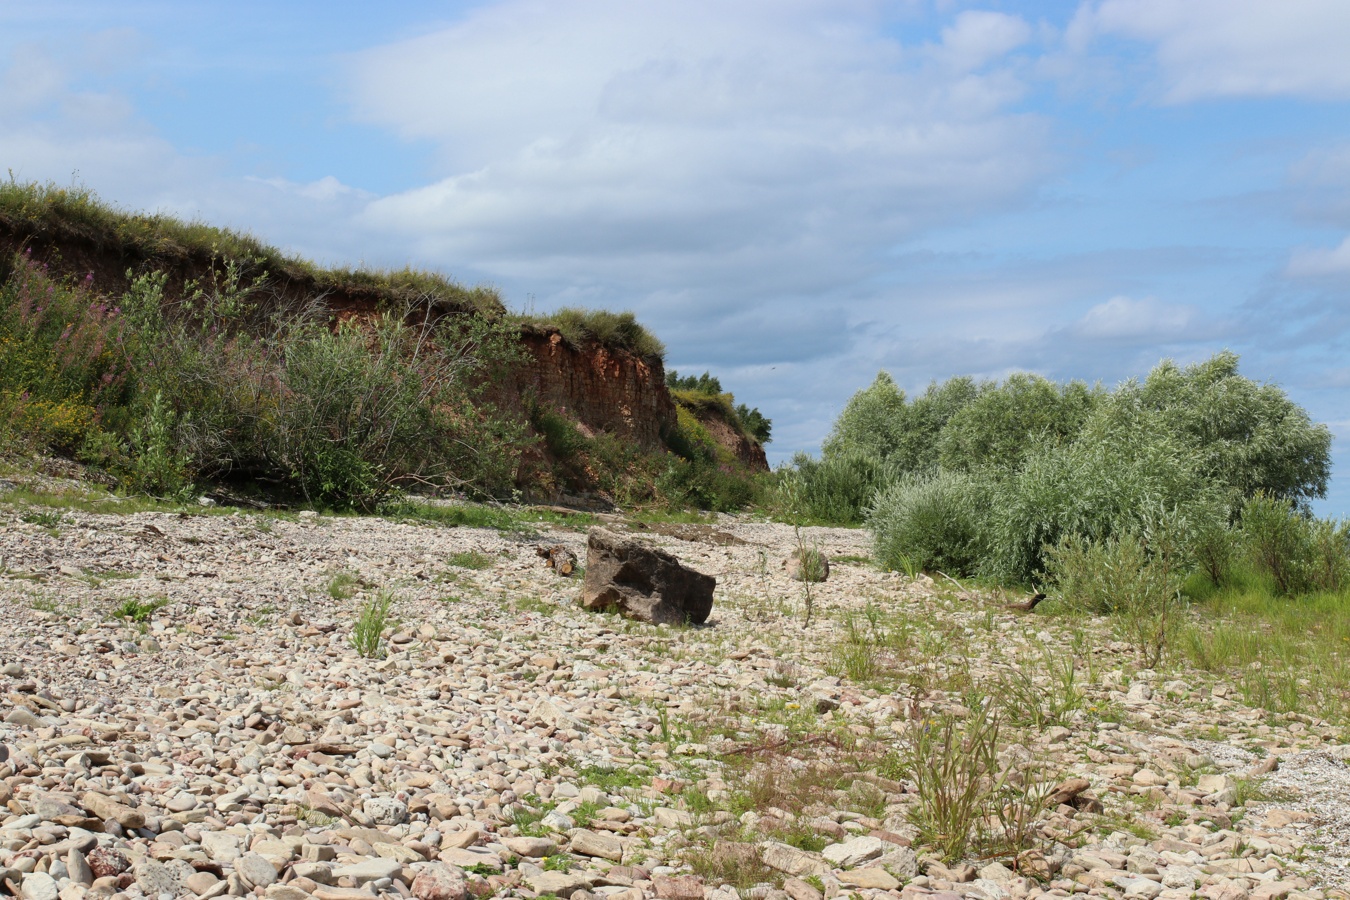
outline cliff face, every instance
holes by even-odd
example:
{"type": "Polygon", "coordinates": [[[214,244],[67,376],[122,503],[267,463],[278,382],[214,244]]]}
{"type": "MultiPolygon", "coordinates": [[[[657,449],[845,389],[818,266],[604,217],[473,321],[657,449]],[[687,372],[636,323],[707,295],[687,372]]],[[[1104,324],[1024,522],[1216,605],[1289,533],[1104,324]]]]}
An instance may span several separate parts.
{"type": "Polygon", "coordinates": [[[522,344],[528,358],[515,374],[515,389],[522,399],[529,399],[579,422],[586,431],[612,433],[647,448],[660,445],[662,433],[674,423],[677,412],[664,383],[664,372],[659,362],[653,365],[626,351],[615,351],[595,343],[583,349],[573,348],[555,329],[529,328],[522,332],[522,344]]]}
{"type": "Polygon", "coordinates": [[[715,441],[729,452],[750,471],[768,471],[767,458],[763,447],[745,436],[740,429],[729,423],[716,406],[694,411],[701,424],[715,441]]]}

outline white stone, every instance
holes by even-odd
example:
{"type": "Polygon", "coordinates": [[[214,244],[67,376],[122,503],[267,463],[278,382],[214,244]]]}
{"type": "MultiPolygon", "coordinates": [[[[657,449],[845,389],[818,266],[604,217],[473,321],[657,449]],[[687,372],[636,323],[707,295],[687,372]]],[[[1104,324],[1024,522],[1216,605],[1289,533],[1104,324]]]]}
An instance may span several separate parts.
{"type": "Polygon", "coordinates": [[[877,837],[861,836],[848,841],[827,846],[821,852],[822,857],[838,867],[848,869],[881,856],[887,845],[877,837]]]}

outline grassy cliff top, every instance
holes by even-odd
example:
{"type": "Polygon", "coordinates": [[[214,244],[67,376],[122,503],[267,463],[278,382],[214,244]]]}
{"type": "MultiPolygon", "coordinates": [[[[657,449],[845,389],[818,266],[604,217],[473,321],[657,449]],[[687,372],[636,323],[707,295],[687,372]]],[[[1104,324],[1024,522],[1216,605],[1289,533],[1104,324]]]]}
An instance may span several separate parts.
{"type": "Polygon", "coordinates": [[[39,243],[75,257],[90,253],[116,261],[121,268],[180,270],[202,269],[222,260],[244,261],[295,291],[314,294],[364,295],[390,304],[418,300],[453,309],[499,315],[506,310],[496,290],[485,286],[466,287],[440,274],[408,268],[399,269],[321,267],[261,241],[253,235],[167,215],[128,212],[103,201],[89,188],[15,182],[0,182],[0,233],[21,245],[39,243]]]}
{"type": "MultiPolygon", "coordinates": [[[[288,294],[358,297],[382,306],[399,306],[415,301],[446,309],[503,317],[508,312],[496,288],[485,286],[468,287],[438,273],[406,267],[398,270],[366,267],[322,267],[266,243],[251,234],[167,215],[128,212],[102,200],[92,189],[10,181],[0,183],[0,242],[7,238],[12,249],[36,245],[56,250],[69,263],[89,263],[91,258],[102,259],[114,283],[128,270],[175,270],[187,277],[227,260],[246,262],[251,271],[264,271],[288,294]]],[[[548,315],[511,317],[525,327],[558,330],[568,342],[579,347],[594,341],[608,348],[627,350],[653,363],[664,359],[664,345],[638,322],[633,313],[567,308],[548,315]]]]}

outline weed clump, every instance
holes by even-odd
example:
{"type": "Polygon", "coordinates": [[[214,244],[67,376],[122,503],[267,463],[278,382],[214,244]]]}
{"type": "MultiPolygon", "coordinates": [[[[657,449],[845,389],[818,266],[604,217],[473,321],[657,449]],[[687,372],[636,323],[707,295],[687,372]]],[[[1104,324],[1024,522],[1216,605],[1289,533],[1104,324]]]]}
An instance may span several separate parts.
{"type": "Polygon", "coordinates": [[[366,658],[377,658],[384,655],[382,636],[385,630],[396,623],[391,612],[397,598],[390,592],[382,590],[362,605],[352,631],[351,641],[360,656],[366,658]]]}

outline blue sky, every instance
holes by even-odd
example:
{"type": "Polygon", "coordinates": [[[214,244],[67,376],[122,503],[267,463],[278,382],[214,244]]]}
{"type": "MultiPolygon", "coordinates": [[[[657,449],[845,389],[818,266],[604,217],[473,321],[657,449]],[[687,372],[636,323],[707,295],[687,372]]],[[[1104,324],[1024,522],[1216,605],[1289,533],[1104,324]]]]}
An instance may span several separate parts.
{"type": "Polygon", "coordinates": [[[1231,347],[1249,377],[1278,383],[1336,433],[1336,472],[1323,513],[1350,515],[1350,77],[1350,6],[1339,0],[1105,0],[971,3],[924,0],[694,0],[436,3],[103,3],[0,4],[0,166],[21,180],[79,181],[123,208],[163,211],[238,228],[322,262],[424,267],[500,288],[508,305],[542,311],[568,304],[632,310],[668,344],[668,366],[709,371],[774,420],[773,461],[816,448],[846,399],[884,367],[910,392],[957,373],[997,378],[1017,369],[1111,384],[1143,374],[1164,356],[1186,363],[1231,347]]]}

